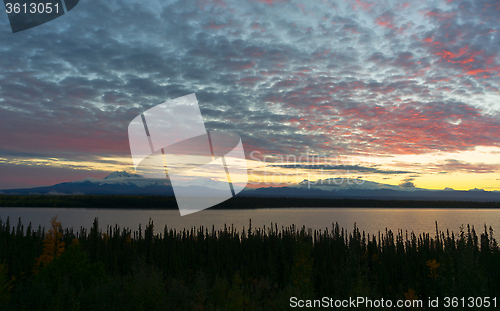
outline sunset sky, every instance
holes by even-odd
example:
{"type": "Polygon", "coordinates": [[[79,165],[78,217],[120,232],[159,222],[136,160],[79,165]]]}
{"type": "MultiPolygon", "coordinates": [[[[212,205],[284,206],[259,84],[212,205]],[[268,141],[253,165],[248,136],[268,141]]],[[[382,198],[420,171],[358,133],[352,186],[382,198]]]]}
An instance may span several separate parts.
{"type": "Polygon", "coordinates": [[[82,0],[71,12],[44,25],[12,34],[6,12],[0,15],[0,189],[44,186],[91,177],[101,178],[114,171],[133,171],[127,134],[128,124],[140,113],[168,100],[195,93],[208,131],[231,131],[240,135],[246,152],[251,181],[265,180],[265,173],[283,177],[281,182],[296,182],[304,178],[314,179],[347,175],[378,182],[409,187],[500,190],[500,2],[496,0],[381,1],[341,0],[240,0],[124,1],[82,0]],[[288,160],[301,157],[303,166],[288,160]]]}

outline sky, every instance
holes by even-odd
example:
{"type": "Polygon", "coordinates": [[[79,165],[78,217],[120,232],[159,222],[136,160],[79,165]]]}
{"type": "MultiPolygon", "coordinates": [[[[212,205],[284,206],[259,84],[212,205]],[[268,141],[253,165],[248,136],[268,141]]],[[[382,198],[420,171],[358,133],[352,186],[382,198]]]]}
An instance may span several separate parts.
{"type": "Polygon", "coordinates": [[[72,11],[46,24],[13,34],[6,13],[0,14],[0,189],[35,187],[92,177],[101,178],[114,171],[134,171],[126,128],[137,115],[168,100],[195,93],[208,131],[233,131],[241,137],[248,163],[250,181],[255,184],[265,182],[283,183],[337,177],[350,177],[407,187],[500,190],[499,170],[500,148],[500,3],[496,0],[387,1],[337,0],[275,0],[81,1],[72,11]]]}

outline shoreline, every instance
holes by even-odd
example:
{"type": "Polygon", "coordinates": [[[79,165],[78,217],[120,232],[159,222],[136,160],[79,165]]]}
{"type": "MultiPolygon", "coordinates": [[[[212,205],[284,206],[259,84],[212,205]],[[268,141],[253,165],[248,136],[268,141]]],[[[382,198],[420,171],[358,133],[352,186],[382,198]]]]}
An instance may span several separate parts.
{"type": "MultiPolygon", "coordinates": [[[[318,198],[272,197],[236,197],[209,208],[210,210],[265,209],[294,208],[382,208],[453,209],[467,208],[476,209],[494,209],[500,207],[500,202],[488,201],[429,200],[384,199],[372,198],[318,198]]],[[[19,207],[46,208],[90,208],[113,209],[138,209],[171,210],[178,209],[174,196],[105,195],[0,195],[0,207],[8,207],[12,208],[19,207]]]]}

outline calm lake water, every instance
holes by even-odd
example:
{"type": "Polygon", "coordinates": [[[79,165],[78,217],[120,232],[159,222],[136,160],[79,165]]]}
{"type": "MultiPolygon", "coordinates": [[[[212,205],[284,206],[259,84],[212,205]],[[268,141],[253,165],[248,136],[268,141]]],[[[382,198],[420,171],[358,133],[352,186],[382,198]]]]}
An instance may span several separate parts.
{"type": "Polygon", "coordinates": [[[81,226],[91,228],[93,221],[97,216],[101,228],[105,231],[108,225],[117,225],[121,228],[127,227],[136,230],[141,223],[143,229],[150,219],[154,222],[156,234],[162,232],[165,225],[171,228],[180,229],[203,226],[211,229],[213,224],[218,229],[233,225],[240,233],[243,228],[248,229],[250,218],[253,228],[268,227],[277,223],[279,228],[292,225],[314,229],[332,228],[332,223],[338,222],[341,227],[351,231],[355,222],[360,231],[376,235],[379,231],[384,232],[386,228],[395,231],[399,229],[411,231],[418,233],[435,233],[435,220],[441,231],[448,229],[457,233],[462,225],[474,225],[478,233],[483,233],[484,225],[491,226],[494,230],[496,239],[500,237],[500,210],[492,209],[413,209],[373,208],[292,208],[270,209],[240,210],[206,210],[181,217],[177,210],[148,210],[114,209],[56,208],[0,208],[0,218],[4,223],[8,216],[12,226],[16,226],[19,216],[26,228],[30,221],[35,229],[40,226],[48,228],[52,217],[57,215],[64,228],[73,228],[78,231],[81,226]]]}

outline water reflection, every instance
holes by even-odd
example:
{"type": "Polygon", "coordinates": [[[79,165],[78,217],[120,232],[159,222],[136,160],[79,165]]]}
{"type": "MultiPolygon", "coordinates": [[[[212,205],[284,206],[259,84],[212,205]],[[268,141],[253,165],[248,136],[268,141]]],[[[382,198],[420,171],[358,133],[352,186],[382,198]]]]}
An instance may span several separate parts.
{"type": "Polygon", "coordinates": [[[201,226],[218,229],[233,225],[237,230],[248,229],[250,218],[253,228],[261,228],[276,224],[280,227],[294,225],[318,230],[332,227],[332,223],[338,222],[340,226],[351,232],[354,222],[360,230],[374,235],[387,229],[395,231],[399,229],[413,231],[418,234],[425,232],[433,234],[435,230],[435,221],[438,221],[439,229],[459,232],[460,226],[469,224],[475,226],[478,233],[483,232],[484,223],[492,227],[495,232],[500,228],[500,211],[495,209],[405,209],[353,208],[293,208],[242,210],[207,210],[181,217],[178,210],[89,209],[75,208],[0,208],[0,217],[4,222],[8,216],[13,227],[20,216],[25,227],[30,221],[34,227],[42,226],[49,227],[51,217],[57,215],[64,228],[71,227],[77,230],[82,226],[89,229],[92,225],[93,221],[97,216],[101,228],[105,230],[108,225],[130,228],[136,230],[141,223],[143,228],[150,219],[154,222],[156,234],[162,232],[165,225],[171,228],[181,229],[201,226]]]}

